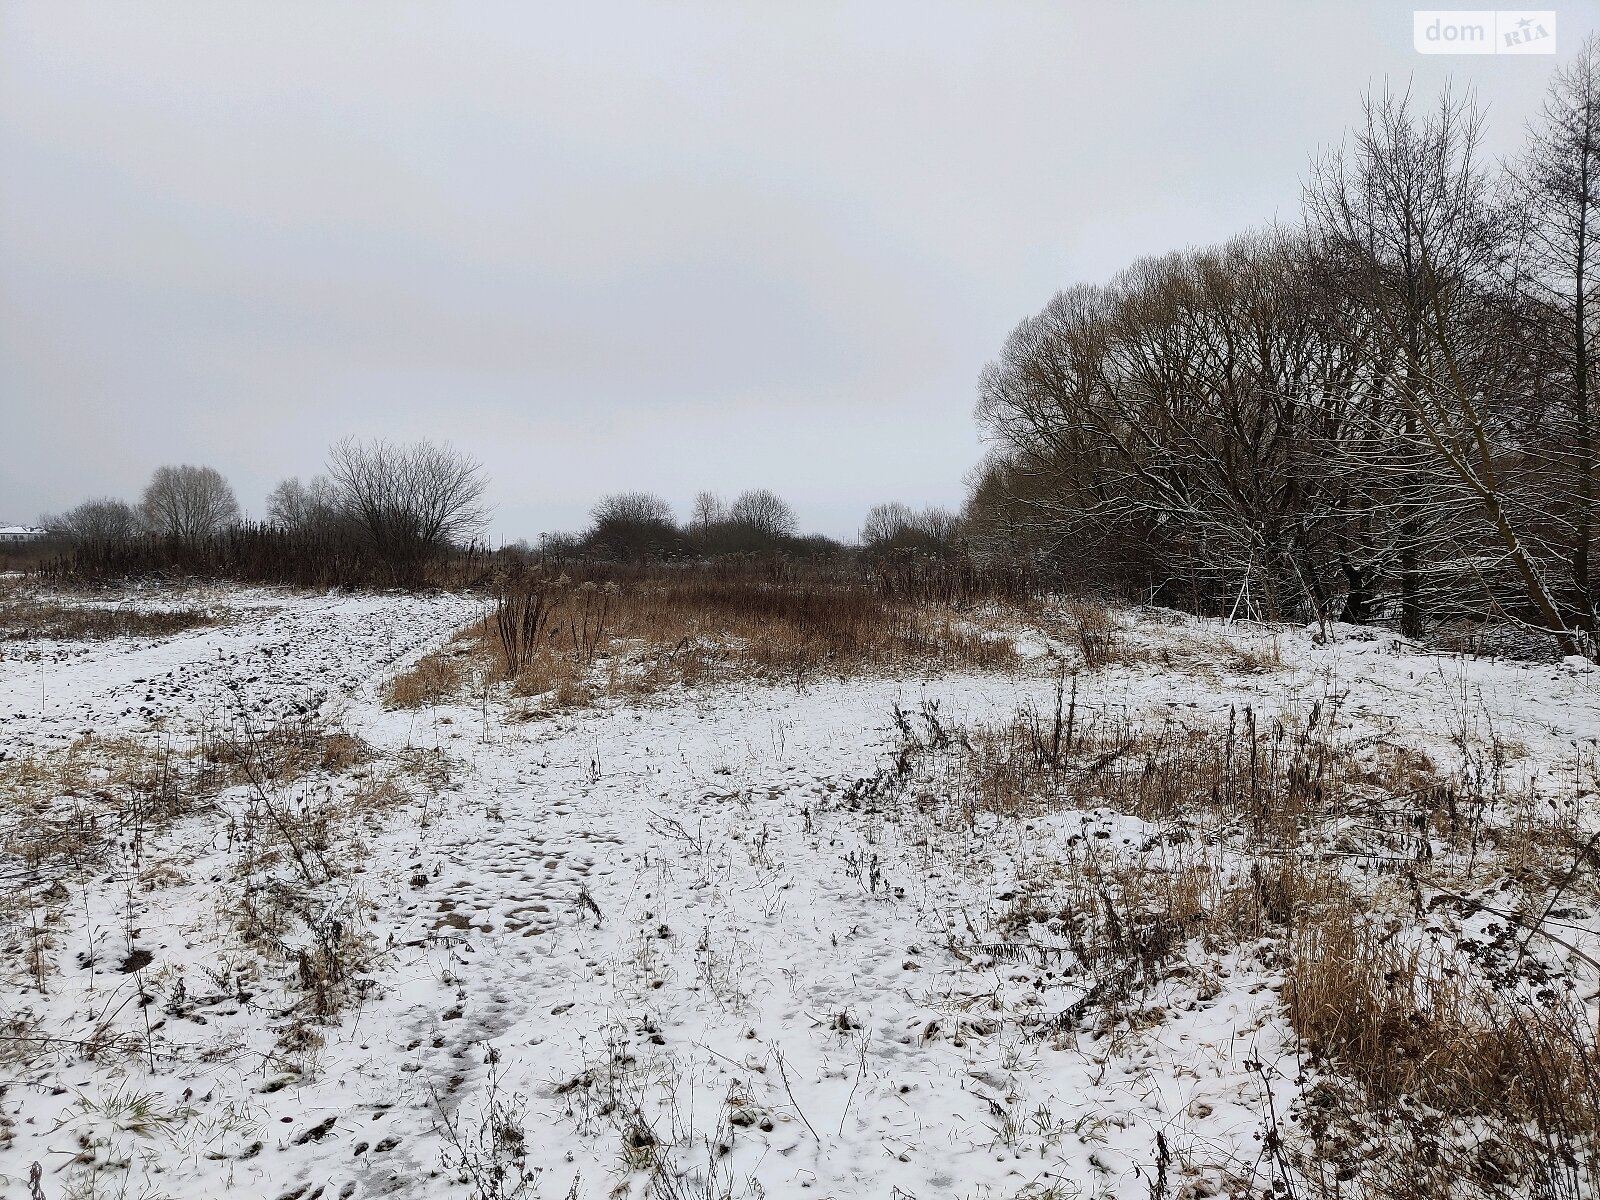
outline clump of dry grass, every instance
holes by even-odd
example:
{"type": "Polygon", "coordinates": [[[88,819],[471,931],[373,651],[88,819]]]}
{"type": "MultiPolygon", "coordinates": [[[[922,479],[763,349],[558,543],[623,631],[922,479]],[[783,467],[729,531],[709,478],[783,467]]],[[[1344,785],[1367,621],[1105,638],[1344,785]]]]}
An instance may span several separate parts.
{"type": "Polygon", "coordinates": [[[1075,598],[1064,603],[1063,610],[1085,666],[1090,669],[1099,669],[1125,659],[1125,650],[1121,643],[1119,628],[1108,607],[1100,602],[1084,598],[1075,598]]]}
{"type": "Polygon", "coordinates": [[[280,1070],[307,1076],[316,1070],[323,1029],[370,993],[381,948],[370,930],[361,880],[375,831],[403,807],[426,826],[431,805],[449,783],[450,761],[436,750],[384,755],[351,734],[310,719],[255,727],[243,702],[225,721],[190,738],[84,737],[61,751],[38,751],[0,761],[0,989],[21,998],[60,987],[71,947],[91,944],[77,967],[134,974],[138,1005],[108,1005],[100,1012],[19,1023],[14,1014],[0,1014],[0,1059],[35,1069],[50,1059],[126,1058],[156,1072],[194,1049],[166,1031],[195,1010],[184,969],[200,966],[214,992],[257,1007],[274,1031],[275,1045],[264,1061],[280,1070]],[[215,904],[216,917],[230,930],[200,962],[179,963],[141,933],[146,891],[183,887],[215,904]],[[84,922],[108,900],[124,919],[104,956],[92,947],[103,938],[84,922]],[[192,856],[196,844],[206,846],[203,882],[192,856]]]}
{"type": "Polygon", "coordinates": [[[101,870],[119,846],[138,863],[143,853],[146,830],[163,824],[188,806],[183,790],[171,786],[160,752],[126,738],[102,739],[85,735],[63,751],[27,754],[0,763],[0,964],[0,977],[12,985],[24,979],[42,993],[52,972],[62,910],[70,895],[63,882],[101,870]],[[20,978],[4,968],[21,966],[20,978]]]}
{"type": "Polygon", "coordinates": [[[426,799],[449,782],[449,762],[438,753],[416,752],[383,759],[358,739],[335,733],[305,746],[284,745],[270,733],[241,739],[237,767],[249,786],[243,801],[232,806],[228,816],[229,844],[239,855],[232,878],[218,893],[218,908],[287,990],[300,996],[278,1030],[277,1049],[281,1062],[301,1073],[309,1072],[323,1037],[316,1027],[333,1021],[371,985],[365,974],[379,950],[365,925],[366,902],[352,881],[366,855],[369,836],[381,815],[422,798],[426,825],[426,799]],[[302,765],[315,777],[297,787],[302,765]]]}
{"type": "Polygon", "coordinates": [[[177,819],[201,810],[226,789],[258,783],[277,788],[314,773],[338,774],[368,760],[372,752],[360,738],[297,721],[255,733],[245,729],[205,730],[189,745],[86,734],[61,751],[33,752],[0,763],[0,859],[25,859],[59,876],[95,869],[111,846],[127,846],[138,864],[144,839],[177,819]]]}
{"type": "Polygon", "coordinates": [[[391,679],[384,687],[382,696],[384,704],[390,708],[411,709],[446,703],[458,696],[466,683],[469,666],[466,655],[452,647],[425,655],[410,668],[391,679]]]}
{"type": "Polygon", "coordinates": [[[1261,675],[1281,670],[1284,666],[1282,640],[1272,627],[1249,626],[1220,630],[1208,630],[1185,624],[1171,614],[1147,610],[1139,613],[1139,621],[1154,635],[1147,648],[1124,652],[1125,656],[1157,663],[1162,669],[1215,685],[1227,675],[1261,675]]]}
{"type": "Polygon", "coordinates": [[[1519,1194],[1580,1195],[1582,1179],[1600,1181],[1600,1052],[1591,1018],[1565,978],[1553,978],[1536,960],[1519,954],[1508,964],[1484,963],[1473,942],[1442,946],[1422,942],[1413,923],[1379,925],[1351,908],[1296,932],[1284,994],[1289,1020],[1316,1064],[1357,1085],[1356,1093],[1341,1095],[1336,1082],[1315,1094],[1308,1108],[1316,1161],[1305,1165],[1312,1178],[1353,1180],[1355,1194],[1400,1198],[1519,1194]],[[1379,1158],[1360,1152],[1361,1143],[1374,1131],[1388,1140],[1389,1152],[1379,1158]]]}
{"type": "MultiPolygon", "coordinates": [[[[256,865],[290,856],[305,876],[314,868],[331,878],[343,851],[334,852],[335,834],[347,815],[333,789],[290,799],[284,789],[313,775],[327,778],[353,771],[374,757],[370,747],[352,735],[303,720],[256,731],[244,723],[204,731],[190,743],[85,735],[60,751],[32,752],[0,763],[0,951],[15,951],[33,985],[42,990],[52,969],[50,957],[69,892],[67,886],[123,864],[131,877],[149,882],[173,873],[158,849],[162,833],[178,819],[212,814],[237,845],[256,854],[256,865]],[[246,794],[237,804],[217,804],[224,791],[243,788],[246,794]]],[[[369,810],[404,792],[387,779],[368,789],[356,788],[344,809],[369,810]]]]}
{"type": "Polygon", "coordinates": [[[1149,821],[1203,820],[1246,833],[1255,842],[1292,843],[1309,823],[1383,801],[1383,788],[1370,786],[1358,797],[1355,786],[1364,778],[1359,762],[1328,735],[1323,707],[1314,705],[1303,718],[1260,722],[1252,709],[1231,710],[1226,724],[1197,726],[1134,720],[1119,712],[1106,714],[1079,704],[1075,679],[1069,692],[1063,681],[1051,712],[1029,707],[1008,724],[963,731],[950,785],[969,823],[985,812],[1010,817],[1104,805],[1149,821]]]}
{"type": "Polygon", "coordinates": [[[167,743],[149,744],[130,737],[102,737],[87,733],[61,751],[28,753],[0,764],[0,858],[23,858],[57,873],[95,869],[109,845],[124,840],[137,856],[144,834],[192,811],[216,790],[202,761],[192,750],[178,749],[167,743]]]}
{"type": "Polygon", "coordinates": [[[203,783],[213,791],[250,782],[255,774],[282,785],[315,773],[339,774],[370,760],[375,752],[362,739],[341,730],[324,728],[314,719],[279,723],[258,732],[245,725],[202,734],[194,753],[206,768],[216,769],[203,783]]]}
{"type": "Polygon", "coordinates": [[[1354,1073],[1381,1105],[1395,1105],[1405,1096],[1445,1112],[1470,1114],[1501,1106],[1534,1120],[1571,1114],[1575,1102],[1600,1136],[1600,1058],[1576,1006],[1557,988],[1521,989],[1515,979],[1503,978],[1499,988],[1471,968],[1470,957],[1430,947],[1343,909],[1327,920],[1297,931],[1285,995],[1290,1020],[1313,1053],[1354,1073]]]}

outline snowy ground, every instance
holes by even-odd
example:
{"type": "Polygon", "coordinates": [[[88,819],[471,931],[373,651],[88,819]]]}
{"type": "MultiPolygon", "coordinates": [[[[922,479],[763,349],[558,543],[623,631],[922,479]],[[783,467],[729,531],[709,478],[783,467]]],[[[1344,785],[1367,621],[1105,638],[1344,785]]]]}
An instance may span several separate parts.
{"type": "MultiPolygon", "coordinates": [[[[645,706],[518,718],[494,696],[421,712],[385,712],[377,697],[382,681],[480,611],[479,600],[452,596],[308,596],[256,591],[215,595],[226,622],[159,641],[9,646],[0,662],[0,756],[58,753],[86,731],[156,743],[247,716],[258,725],[316,711],[377,751],[360,770],[298,780],[284,803],[305,807],[393,780],[404,798],[354,818],[331,851],[345,871],[301,889],[269,952],[241,937],[239,911],[282,886],[259,861],[244,872],[236,833],[252,795],[241,787],[37,895],[5,916],[0,1056],[0,1196],[28,1196],[35,1163],[42,1195],[333,1197],[512,1194],[512,1178],[474,1190],[457,1182],[462,1144],[475,1164],[525,1163],[531,1196],[1150,1197],[1159,1172],[1170,1194],[1200,1196],[1259,1172],[1270,1107],[1261,1082],[1297,1073],[1270,966],[1242,952],[1163,982],[1151,999],[1160,1020],[1110,1036],[1040,1036],[1086,989],[1064,962],[974,955],[972,946],[997,942],[1018,885],[1060,868],[1086,838],[1132,847],[1150,839],[1140,821],[1105,810],[960,833],[877,808],[862,790],[900,743],[892,711],[935,712],[946,725],[1005,720],[1023,704],[1052,705],[1057,667],[1045,634],[1023,635],[1030,666],[1017,676],[861,679],[794,688],[744,686],[673,695],[645,706]],[[328,1022],[307,1021],[291,967],[331,926],[369,946],[350,998],[328,1022]],[[48,971],[25,967],[19,948],[46,923],[48,971]]],[[[1337,695],[1350,728],[1449,755],[1462,738],[1516,743],[1518,775],[1559,774],[1600,737],[1600,671],[1432,656],[1366,631],[1224,627],[1161,615],[1123,617],[1134,660],[1079,675],[1084,709],[1200,724],[1247,705],[1265,714],[1337,695]]]]}
{"type": "MultiPolygon", "coordinates": [[[[156,726],[183,732],[218,717],[235,683],[248,689],[253,708],[263,720],[316,712],[324,703],[341,702],[406,654],[483,611],[481,600],[450,595],[290,596],[264,589],[189,589],[179,594],[136,594],[118,602],[139,606],[196,608],[214,613],[219,624],[162,639],[65,642],[10,642],[0,645],[0,753],[67,743],[83,733],[143,730],[156,726]]],[[[75,602],[107,604],[91,596],[75,602]]]]}

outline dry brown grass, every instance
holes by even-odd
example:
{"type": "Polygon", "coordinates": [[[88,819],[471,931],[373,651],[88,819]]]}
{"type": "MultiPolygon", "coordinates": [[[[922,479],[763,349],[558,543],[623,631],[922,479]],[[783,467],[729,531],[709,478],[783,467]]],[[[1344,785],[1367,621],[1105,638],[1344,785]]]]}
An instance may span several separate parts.
{"type": "Polygon", "coordinates": [[[0,800],[4,803],[0,824],[0,855],[59,871],[92,869],[109,844],[118,839],[137,839],[145,830],[156,828],[188,812],[215,791],[199,758],[191,751],[177,750],[166,744],[151,745],[129,737],[101,737],[89,733],[61,751],[30,753],[0,764],[0,800]]]}
{"type": "Polygon", "coordinates": [[[1126,657],[1159,665],[1161,669],[1214,685],[1220,684],[1228,675],[1261,675],[1281,670],[1284,666],[1281,639],[1271,628],[1254,625],[1239,627],[1226,631],[1206,631],[1173,619],[1169,613],[1146,611],[1139,613],[1139,622],[1147,636],[1148,648],[1125,652],[1126,657]]]}
{"type": "Polygon", "coordinates": [[[359,857],[359,838],[346,845],[338,841],[352,814],[381,807],[405,795],[394,783],[398,770],[343,794],[289,797],[285,789],[312,775],[335,776],[355,771],[372,760],[372,751],[358,738],[305,721],[255,731],[245,726],[206,731],[186,743],[85,735],[60,751],[32,752],[0,763],[0,956],[23,962],[32,985],[42,989],[53,968],[51,955],[70,885],[120,866],[150,887],[182,876],[159,849],[164,831],[182,817],[211,817],[257,865],[292,857],[303,873],[311,864],[331,878],[339,861],[359,857]],[[214,803],[225,790],[240,788],[248,793],[242,806],[222,807],[214,803]]]}
{"type": "Polygon", "coordinates": [[[63,909],[70,896],[65,883],[100,871],[120,849],[139,862],[147,829],[161,826],[188,807],[182,791],[172,785],[162,754],[131,739],[85,736],[61,752],[29,753],[0,763],[0,977],[8,987],[25,983],[42,992],[54,970],[63,909]]]}
{"type": "Polygon", "coordinates": [[[1079,598],[1067,601],[1063,606],[1070,632],[1081,654],[1084,666],[1092,670],[1101,668],[1127,660],[1128,652],[1123,644],[1118,625],[1107,605],[1089,599],[1079,598]]]}
{"type": "Polygon", "coordinates": [[[383,702],[388,708],[411,709],[448,703],[460,693],[467,679],[470,663],[459,647],[448,647],[443,650],[425,655],[413,666],[390,680],[383,689],[383,702]]]}
{"type": "Polygon", "coordinates": [[[1553,989],[1538,997],[1521,991],[1515,978],[1502,979],[1498,988],[1466,958],[1415,941],[1347,909],[1297,933],[1285,997],[1290,1020],[1312,1053],[1354,1072],[1380,1104],[1398,1104],[1404,1096],[1449,1113],[1475,1113],[1503,1106],[1529,1117],[1552,1118],[1578,1110],[1600,1123],[1600,1058],[1574,1007],[1553,989]]]}
{"type": "Polygon", "coordinates": [[[252,782],[257,777],[282,786],[314,773],[340,774],[368,761],[374,752],[362,739],[341,730],[326,728],[312,721],[284,722],[258,732],[243,726],[202,734],[193,753],[213,774],[202,782],[210,791],[252,782]]]}
{"type": "Polygon", "coordinates": [[[343,732],[297,721],[256,733],[245,730],[207,731],[190,743],[148,742],[131,737],[82,736],[63,750],[31,753],[0,763],[0,862],[24,863],[27,872],[59,880],[97,869],[111,852],[131,852],[136,867],[140,864],[145,840],[180,818],[205,810],[223,790],[240,787],[278,790],[315,773],[338,775],[366,762],[373,754],[363,741],[343,732]]]}
{"type": "Polygon", "coordinates": [[[101,640],[120,637],[157,638],[216,623],[217,617],[201,609],[146,610],[75,603],[34,595],[18,594],[11,598],[0,599],[0,641],[41,639],[64,640],[101,640]]]}
{"type": "Polygon", "coordinates": [[[1380,925],[1350,907],[1296,933],[1284,997],[1290,1020],[1313,1063],[1358,1086],[1344,1096],[1332,1082],[1308,1106],[1314,1148],[1305,1167],[1313,1179],[1352,1181],[1354,1194],[1393,1198],[1526,1194],[1581,1195],[1580,1179],[1600,1180],[1600,1051],[1588,1013],[1563,980],[1549,978],[1535,961],[1486,962],[1473,943],[1448,948],[1422,941],[1414,924],[1380,925]],[[1375,1131],[1389,1141],[1385,1155],[1362,1153],[1362,1142],[1375,1131]]]}
{"type": "Polygon", "coordinates": [[[1102,805],[1151,821],[1198,820],[1246,833],[1252,842],[1293,844],[1310,822],[1381,805],[1388,794],[1381,786],[1358,787],[1365,777],[1358,761],[1325,734],[1322,708],[1316,705],[1302,718],[1261,723],[1251,709],[1232,711],[1226,724],[1200,726],[1132,720],[1120,713],[1107,714],[1080,706],[1074,679],[1070,692],[1063,683],[1052,710],[1025,709],[1010,724],[964,731],[953,786],[969,822],[985,811],[1010,816],[1102,805]]]}
{"type": "Polygon", "coordinates": [[[1296,1128],[1268,1145],[1291,1195],[1359,1200],[1456,1200],[1494,1196],[1584,1197],[1600,1178],[1600,1058],[1592,994],[1600,967],[1572,944],[1600,908],[1600,842],[1584,812],[1591,778],[1562,776],[1571,794],[1509,789],[1493,766],[1508,756],[1492,745],[1452,772],[1416,747],[1354,739],[1331,722],[1325,705],[1267,723],[1242,710],[1215,724],[1187,726],[1086,711],[1065,681],[1056,702],[996,726],[958,729],[942,725],[935,707],[896,715],[903,741],[895,763],[853,789],[849,803],[896,808],[895,821],[922,829],[920,845],[949,830],[949,847],[1026,844],[1036,822],[1072,813],[1128,813],[1145,821],[1139,838],[1089,831],[1028,855],[1034,865],[995,924],[996,943],[969,926],[954,948],[966,958],[1073,965],[1085,974],[1085,998],[1029,1032],[1069,1044],[1081,1031],[1117,1042],[1161,1023],[1175,987],[1204,999],[1208,961],[1244,961],[1282,984],[1282,1014],[1310,1069],[1287,1085],[1296,1128]]]}
{"type": "Polygon", "coordinates": [[[686,571],[662,571],[621,581],[575,583],[564,577],[534,576],[502,594],[496,611],[479,630],[480,645],[495,656],[498,672],[521,695],[546,697],[557,706],[587,703],[599,694],[639,699],[678,685],[694,686],[743,677],[802,685],[819,678],[842,677],[877,670],[1010,669],[1018,662],[1010,640],[981,630],[970,616],[926,601],[883,595],[858,582],[806,578],[774,580],[686,571]]]}

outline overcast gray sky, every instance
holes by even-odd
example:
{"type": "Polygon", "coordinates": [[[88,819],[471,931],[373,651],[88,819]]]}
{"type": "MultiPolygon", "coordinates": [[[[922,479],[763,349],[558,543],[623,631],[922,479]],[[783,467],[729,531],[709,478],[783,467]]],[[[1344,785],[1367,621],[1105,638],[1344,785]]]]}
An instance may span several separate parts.
{"type": "MultiPolygon", "coordinates": [[[[695,490],[770,486],[792,500],[805,527],[848,536],[876,500],[955,504],[981,448],[970,416],[975,378],[1013,324],[1070,281],[1102,279],[1140,255],[1209,241],[1295,211],[1310,153],[1339,139],[1370,83],[1471,84],[1490,109],[1490,149],[1512,151],[1556,61],[1546,56],[1419,57],[1411,48],[1411,5],[1372,3],[790,1],[568,3],[0,2],[0,520],[28,520],[97,492],[135,497],[154,466],[187,460],[221,468],[254,514],[277,478],[316,473],[328,443],[343,435],[445,438],[481,457],[493,478],[494,532],[508,538],[579,525],[599,493],[647,487],[686,510],[695,490]]],[[[1558,39],[1570,49],[1598,22],[1600,4],[1560,5],[1558,39]]]]}

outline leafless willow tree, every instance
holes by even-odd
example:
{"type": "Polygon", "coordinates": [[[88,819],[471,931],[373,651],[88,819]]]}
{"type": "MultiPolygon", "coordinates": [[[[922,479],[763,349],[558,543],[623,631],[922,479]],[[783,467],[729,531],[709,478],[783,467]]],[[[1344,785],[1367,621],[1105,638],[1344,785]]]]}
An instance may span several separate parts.
{"type": "Polygon", "coordinates": [[[860,540],[865,549],[876,552],[907,551],[941,555],[952,552],[958,538],[961,523],[959,517],[942,508],[931,506],[918,511],[901,502],[889,502],[874,505],[868,512],[860,533],[860,540]]]}
{"type": "Polygon", "coordinates": [[[1311,247],[1301,235],[1271,231],[1235,239],[1223,247],[1140,261],[1106,287],[1079,286],[1062,292],[1039,315],[1022,323],[980,379],[978,417],[998,455],[984,478],[990,501],[1002,480],[1010,493],[1003,511],[1028,540],[1061,561],[1095,558],[1130,582],[1211,594],[1256,583],[1253,605],[1272,612],[1326,592],[1332,536],[1328,528],[1302,520],[1308,510],[1336,510],[1335,482],[1322,467],[1321,441],[1339,434],[1349,359],[1327,341],[1315,300],[1311,247]]]}
{"type": "Polygon", "coordinates": [[[376,553],[397,568],[410,567],[451,544],[468,540],[480,531],[489,513],[482,499],[488,484],[478,460],[447,445],[425,440],[405,445],[379,440],[365,443],[348,437],[330,448],[327,471],[340,511],[376,553]]]}
{"type": "Polygon", "coordinates": [[[893,540],[903,530],[914,527],[916,523],[916,512],[903,502],[887,502],[872,506],[868,511],[860,533],[862,544],[869,546],[885,544],[893,540]]]}
{"type": "Polygon", "coordinates": [[[755,489],[742,492],[728,508],[728,522],[744,528],[760,538],[773,542],[796,535],[798,523],[793,510],[786,501],[768,489],[755,489]]]}
{"type": "Polygon", "coordinates": [[[1392,614],[1413,635],[1440,619],[1502,613],[1554,634],[1568,649],[1593,648],[1597,608],[1593,575],[1595,450],[1593,340],[1598,330],[1594,226],[1600,175],[1600,43],[1591,42],[1556,78],[1546,110],[1514,172],[1496,172],[1481,155],[1482,121],[1471,99],[1446,93],[1431,107],[1390,91],[1371,97],[1346,145],[1316,162],[1306,188],[1303,224],[1136,263],[1104,286],[1074,285],[1019,325],[980,379],[977,415],[991,447],[965,509],[971,545],[1020,547],[1067,570],[1089,570],[1147,594],[1275,615],[1307,610],[1361,621],[1392,614]]]}
{"type": "Polygon", "coordinates": [[[645,490],[610,494],[600,499],[591,510],[591,519],[597,523],[612,521],[673,524],[674,516],[670,503],[657,494],[645,490]]]}
{"type": "Polygon", "coordinates": [[[644,490],[612,494],[602,498],[591,510],[592,525],[585,539],[590,549],[606,557],[635,561],[666,558],[677,550],[682,539],[670,504],[662,497],[644,490]]]}
{"type": "Polygon", "coordinates": [[[120,499],[103,497],[88,500],[62,514],[41,516],[40,525],[54,535],[62,537],[77,545],[113,545],[130,540],[139,533],[141,526],[139,515],[133,507],[120,499]]]}
{"type": "Polygon", "coordinates": [[[334,485],[327,477],[319,475],[306,484],[296,477],[281,480],[267,496],[266,509],[267,522],[282,530],[299,533],[330,533],[340,520],[340,497],[334,485]]]}
{"type": "Polygon", "coordinates": [[[239,519],[240,511],[233,491],[222,475],[213,468],[188,465],[158,467],[143,493],[140,505],[140,515],[146,529],[161,536],[191,542],[216,534],[239,519]]]}

